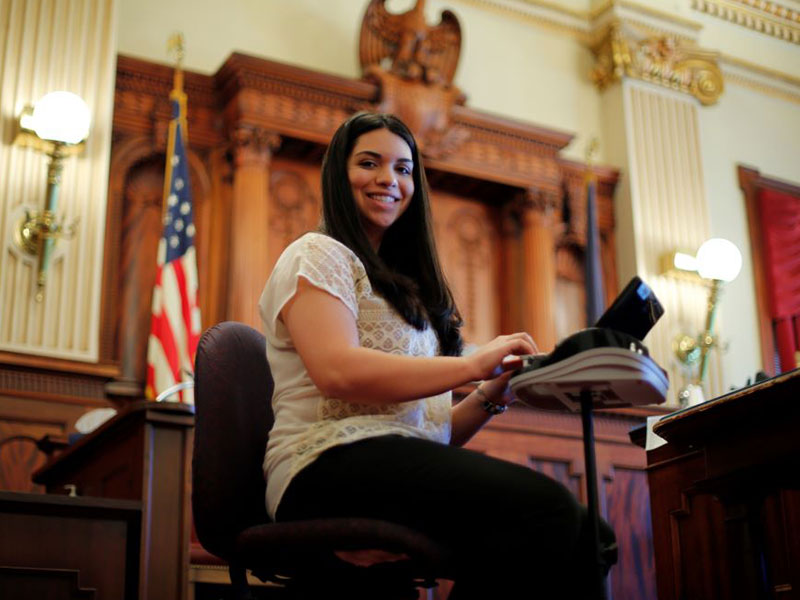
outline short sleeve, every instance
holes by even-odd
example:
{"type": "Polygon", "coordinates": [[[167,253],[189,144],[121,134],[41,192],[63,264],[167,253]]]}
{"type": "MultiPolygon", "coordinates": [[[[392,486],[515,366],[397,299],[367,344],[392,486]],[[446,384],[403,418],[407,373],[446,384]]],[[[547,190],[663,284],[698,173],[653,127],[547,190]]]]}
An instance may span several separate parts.
{"type": "Polygon", "coordinates": [[[357,319],[358,315],[357,282],[366,275],[362,264],[355,254],[348,248],[339,242],[323,234],[309,233],[298,239],[285,249],[276,264],[259,301],[259,308],[267,333],[276,334],[278,327],[278,318],[283,307],[296,293],[298,278],[303,277],[310,283],[342,301],[357,319]]]}

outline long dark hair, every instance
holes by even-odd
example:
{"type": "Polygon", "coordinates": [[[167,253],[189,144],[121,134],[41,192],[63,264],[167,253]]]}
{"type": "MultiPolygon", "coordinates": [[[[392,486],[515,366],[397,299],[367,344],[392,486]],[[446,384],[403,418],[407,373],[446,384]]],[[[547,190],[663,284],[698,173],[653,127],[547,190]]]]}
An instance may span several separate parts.
{"type": "Polygon", "coordinates": [[[409,324],[422,331],[429,321],[438,336],[441,354],[455,356],[461,355],[463,342],[460,332],[462,321],[440,266],[434,240],[427,181],[414,137],[405,124],[392,114],[358,113],[343,123],[335,133],[323,159],[322,173],[323,217],[321,231],[349,247],[362,261],[373,289],[386,299],[409,324]],[[347,163],[356,141],[362,134],[381,128],[386,129],[402,138],[412,151],[414,192],[408,208],[385,233],[378,252],[374,250],[365,233],[349,181],[347,163]]]}

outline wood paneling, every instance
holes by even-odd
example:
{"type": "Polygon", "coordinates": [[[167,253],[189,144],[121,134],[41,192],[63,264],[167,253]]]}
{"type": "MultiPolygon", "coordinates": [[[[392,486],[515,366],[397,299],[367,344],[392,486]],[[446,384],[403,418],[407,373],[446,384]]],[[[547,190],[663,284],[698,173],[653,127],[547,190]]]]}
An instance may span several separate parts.
{"type": "MultiPolygon", "coordinates": [[[[270,196],[272,218],[268,224],[269,254],[270,271],[285,247],[304,233],[318,229],[321,216],[321,188],[319,163],[282,157],[278,155],[272,159],[270,177],[270,196]]],[[[257,274],[256,278],[263,284],[266,280],[265,274],[257,274]]]]}
{"type": "MultiPolygon", "coordinates": [[[[599,413],[595,418],[596,449],[601,513],[615,531],[619,547],[619,560],[609,575],[612,600],[656,600],[655,573],[650,515],[650,502],[644,451],[632,445],[628,438],[628,431],[643,419],[616,413],[599,413]]],[[[502,459],[528,466],[561,482],[585,504],[587,500],[580,414],[539,411],[515,405],[503,416],[496,418],[469,443],[468,447],[502,459]]]]}
{"type": "Polygon", "coordinates": [[[434,190],[431,198],[435,237],[442,267],[464,321],[463,333],[466,344],[482,344],[488,342],[500,333],[500,285],[497,266],[500,260],[501,238],[498,209],[481,202],[447,191],[434,190]]]}
{"type": "Polygon", "coordinates": [[[139,552],[138,587],[141,600],[186,599],[188,580],[190,513],[189,483],[192,428],[194,423],[192,407],[182,404],[145,402],[131,403],[127,409],[47,463],[35,476],[37,482],[45,485],[49,494],[62,493],[65,484],[74,484],[79,495],[138,501],[141,507],[141,534],[136,547],[139,552]]]}
{"type": "Polygon", "coordinates": [[[800,444],[797,432],[800,421],[800,371],[795,370],[749,388],[745,388],[661,420],[654,427],[655,432],[670,442],[647,453],[659,600],[698,598],[709,600],[749,600],[753,598],[779,598],[788,600],[800,598],[800,551],[796,533],[800,514],[800,444]]]}
{"type": "Polygon", "coordinates": [[[655,577],[649,491],[646,472],[641,469],[634,469],[623,467],[615,467],[612,480],[605,483],[607,519],[620,537],[619,563],[612,569],[610,577],[613,598],[623,599],[632,598],[656,598],[655,577]]]}
{"type": "Polygon", "coordinates": [[[4,397],[0,395],[0,490],[6,490],[24,492],[42,492],[43,487],[32,482],[32,473],[44,464],[47,457],[36,445],[37,441],[45,435],[65,436],[74,429],[74,423],[87,409],[84,405],[23,398],[4,397]]]}
{"type": "Polygon", "coordinates": [[[141,510],[140,502],[0,492],[0,594],[4,600],[26,600],[34,598],[61,599],[136,600],[138,596],[139,539],[141,510]]]}
{"type": "MultiPolygon", "coordinates": [[[[355,81],[234,53],[213,77],[187,73],[189,148],[193,160],[191,176],[197,215],[198,240],[199,295],[204,325],[230,318],[260,327],[255,303],[280,251],[299,234],[317,226],[320,200],[319,171],[324,146],[339,123],[356,110],[380,107],[390,92],[371,80],[355,81]]],[[[469,341],[484,342],[501,331],[527,329],[550,346],[556,342],[553,311],[559,298],[555,277],[571,277],[576,293],[582,281],[585,199],[584,166],[557,157],[572,136],[486,114],[458,105],[450,107],[449,124],[462,133],[425,160],[433,188],[433,207],[442,259],[467,322],[465,332],[469,341]],[[559,246],[572,256],[572,273],[561,270],[555,254],[559,246]],[[506,206],[516,203],[510,228],[506,206]],[[532,243],[541,251],[529,252],[532,243]]],[[[140,208],[158,200],[164,133],[169,115],[167,100],[173,74],[169,68],[126,57],[119,57],[107,235],[103,347],[108,360],[121,366],[119,382],[133,393],[141,387],[152,267],[147,267],[159,228],[145,225],[140,208]]],[[[608,295],[615,292],[612,195],[617,175],[612,169],[596,167],[608,295]]],[[[572,311],[560,317],[564,334],[584,326],[572,311]]]]}
{"type": "Polygon", "coordinates": [[[94,600],[96,596],[95,590],[91,588],[80,588],[80,572],[76,570],[5,567],[0,565],[0,593],[5,600],[25,600],[29,598],[46,598],[50,600],[94,600]]]}

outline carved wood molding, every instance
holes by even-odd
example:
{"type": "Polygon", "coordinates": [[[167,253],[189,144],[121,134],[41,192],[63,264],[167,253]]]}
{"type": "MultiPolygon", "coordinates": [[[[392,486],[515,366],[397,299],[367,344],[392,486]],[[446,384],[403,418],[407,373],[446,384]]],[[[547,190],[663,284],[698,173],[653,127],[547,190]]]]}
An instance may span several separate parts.
{"type": "Polygon", "coordinates": [[[104,393],[104,385],[109,380],[109,376],[100,374],[94,375],[78,373],[58,372],[44,369],[40,367],[19,367],[0,364],[0,394],[10,396],[42,399],[72,404],[95,404],[99,406],[107,406],[104,393]]]}
{"type": "MultiPolygon", "coordinates": [[[[340,123],[357,110],[377,110],[391,100],[381,95],[381,87],[368,81],[355,81],[234,53],[222,67],[216,76],[227,123],[261,127],[286,137],[326,144],[340,123]]],[[[559,187],[559,170],[556,161],[557,153],[571,141],[572,135],[486,114],[463,106],[454,105],[449,114],[450,130],[460,132],[444,138],[442,156],[431,157],[425,162],[428,168],[521,187],[539,187],[556,191],[559,187]]]]}
{"type": "Polygon", "coordinates": [[[433,26],[427,24],[424,12],[425,0],[419,0],[407,13],[397,14],[387,12],[384,0],[371,0],[363,17],[359,45],[359,53],[363,76],[379,84],[381,101],[376,110],[396,114],[407,124],[415,136],[421,152],[427,157],[442,157],[451,153],[468,139],[469,133],[462,127],[451,125],[451,110],[456,105],[463,105],[467,98],[453,83],[453,77],[460,57],[461,31],[457,16],[450,11],[442,11],[440,24],[433,26]]]}
{"type": "MultiPolygon", "coordinates": [[[[240,126],[263,129],[280,136],[325,145],[340,123],[358,110],[377,110],[387,99],[381,96],[381,87],[373,82],[344,78],[234,52],[213,77],[187,72],[185,76],[188,100],[189,146],[200,152],[226,143],[230,131],[240,126]]],[[[460,134],[445,140],[446,157],[432,157],[427,162],[428,168],[519,187],[538,187],[555,191],[560,188],[560,172],[556,160],[558,152],[571,141],[573,135],[483,113],[464,106],[455,105],[449,112],[450,128],[460,134]]],[[[172,83],[172,68],[129,57],[119,56],[114,121],[115,138],[147,132],[162,145],[167,136],[158,136],[161,127],[165,132],[170,112],[168,96],[172,83]]]]}
{"type": "Polygon", "coordinates": [[[453,106],[451,113],[453,126],[464,128],[468,136],[468,140],[444,160],[428,159],[428,166],[455,173],[465,174],[522,188],[532,187],[557,192],[560,186],[560,177],[556,156],[573,139],[572,135],[483,113],[463,106],[453,106]]]}
{"type": "MultiPolygon", "coordinates": [[[[587,227],[587,181],[588,167],[582,163],[565,159],[559,159],[563,189],[562,224],[563,228],[557,240],[557,270],[559,277],[581,283],[584,279],[587,227]]],[[[614,194],[619,177],[619,171],[613,168],[601,166],[591,166],[591,176],[595,178],[596,202],[604,288],[606,305],[610,305],[616,296],[618,288],[616,261],[614,203],[614,194]]]]}
{"type": "Polygon", "coordinates": [[[244,124],[273,131],[281,135],[326,144],[337,127],[354,112],[369,109],[376,98],[378,89],[375,84],[312,71],[234,52],[225,62],[215,76],[220,104],[223,108],[228,127],[244,124]]]}
{"type": "MultiPolygon", "coordinates": [[[[568,241],[584,247],[586,236],[587,166],[582,163],[565,159],[559,159],[559,164],[565,197],[565,204],[564,209],[566,216],[567,224],[564,234],[568,241]]],[[[602,235],[613,232],[615,225],[613,201],[614,194],[619,178],[619,170],[609,167],[593,166],[590,170],[596,181],[596,192],[598,227],[602,235]]]]}
{"type": "Polygon", "coordinates": [[[559,196],[551,191],[534,188],[530,188],[520,191],[503,205],[502,221],[504,233],[512,237],[518,237],[525,227],[526,220],[532,218],[544,219],[544,222],[549,229],[553,227],[561,228],[559,216],[561,209],[559,196]]]}
{"type": "Polygon", "coordinates": [[[234,163],[238,166],[245,164],[258,164],[266,166],[271,156],[280,146],[282,141],[280,135],[268,130],[257,127],[239,125],[230,132],[230,140],[234,163]]]}
{"type": "Polygon", "coordinates": [[[386,0],[370,0],[362,22],[359,43],[359,59],[363,70],[383,64],[386,59],[392,60],[387,71],[404,79],[436,85],[451,86],[459,62],[461,43],[461,29],[456,15],[450,10],[442,11],[440,21],[437,25],[428,25],[425,18],[425,0],[418,0],[410,10],[401,14],[390,13],[385,7],[386,0]]]}
{"type": "Polygon", "coordinates": [[[270,231],[275,233],[282,240],[283,246],[287,246],[304,232],[314,228],[318,219],[313,222],[309,221],[308,214],[319,215],[320,202],[315,196],[308,183],[301,173],[289,170],[274,170],[271,175],[270,186],[270,200],[274,211],[270,226],[270,231]]]}
{"type": "MultiPolygon", "coordinates": [[[[140,135],[146,131],[152,135],[152,143],[161,149],[166,145],[168,125],[172,110],[169,101],[169,94],[172,88],[174,70],[170,67],[118,54],[117,61],[113,123],[114,137],[123,136],[127,134],[140,135]]],[[[224,140],[218,113],[217,91],[213,77],[191,72],[184,72],[184,89],[187,95],[187,103],[189,144],[197,149],[208,149],[220,145],[224,140]]]]}

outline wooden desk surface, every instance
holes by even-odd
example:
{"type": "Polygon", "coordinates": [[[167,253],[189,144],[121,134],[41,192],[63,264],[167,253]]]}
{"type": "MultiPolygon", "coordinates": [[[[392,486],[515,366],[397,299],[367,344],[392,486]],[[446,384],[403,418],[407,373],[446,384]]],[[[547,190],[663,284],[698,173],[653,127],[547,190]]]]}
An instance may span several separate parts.
{"type": "MultiPolygon", "coordinates": [[[[72,469],[77,465],[83,465],[92,455],[96,454],[100,445],[109,444],[117,445],[123,429],[135,427],[145,421],[167,425],[175,425],[185,427],[194,427],[194,407],[190,405],[170,402],[157,403],[143,400],[131,403],[116,415],[104,423],[94,431],[84,436],[48,460],[46,464],[34,473],[33,478],[36,483],[45,484],[59,477],[61,473],[72,469]]],[[[106,494],[95,494],[100,497],[106,494]]]]}
{"type": "Polygon", "coordinates": [[[693,407],[678,411],[662,419],[654,425],[654,432],[668,441],[682,441],[697,435],[701,440],[709,435],[728,435],[721,427],[745,428],[755,420],[762,419],[779,419],[797,416],[800,412],[800,369],[796,369],[765,381],[730,393],[693,407]]]}

